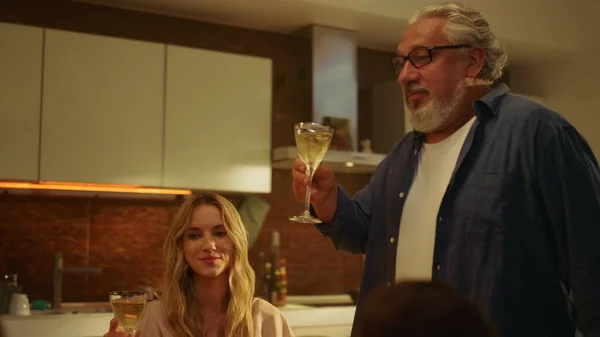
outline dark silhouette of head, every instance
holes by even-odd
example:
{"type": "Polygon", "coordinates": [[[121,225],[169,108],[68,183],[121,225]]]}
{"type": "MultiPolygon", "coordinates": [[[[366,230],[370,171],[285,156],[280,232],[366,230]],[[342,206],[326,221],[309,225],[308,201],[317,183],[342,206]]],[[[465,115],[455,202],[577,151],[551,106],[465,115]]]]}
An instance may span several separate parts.
{"type": "Polygon", "coordinates": [[[446,284],[433,282],[419,281],[410,281],[395,284],[391,286],[383,285],[373,290],[366,300],[365,306],[359,319],[358,332],[358,337],[497,337],[496,330],[485,315],[463,295],[446,284]]]}

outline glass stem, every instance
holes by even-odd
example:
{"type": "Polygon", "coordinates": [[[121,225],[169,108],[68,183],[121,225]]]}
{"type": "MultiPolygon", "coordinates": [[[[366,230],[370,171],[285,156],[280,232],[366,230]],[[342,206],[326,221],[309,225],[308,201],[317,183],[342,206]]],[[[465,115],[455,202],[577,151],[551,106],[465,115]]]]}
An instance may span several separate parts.
{"type": "Polygon", "coordinates": [[[309,183],[306,188],[305,201],[305,207],[304,214],[306,215],[310,215],[310,209],[311,191],[312,185],[313,171],[308,165],[306,171],[307,176],[309,176],[309,183]]]}

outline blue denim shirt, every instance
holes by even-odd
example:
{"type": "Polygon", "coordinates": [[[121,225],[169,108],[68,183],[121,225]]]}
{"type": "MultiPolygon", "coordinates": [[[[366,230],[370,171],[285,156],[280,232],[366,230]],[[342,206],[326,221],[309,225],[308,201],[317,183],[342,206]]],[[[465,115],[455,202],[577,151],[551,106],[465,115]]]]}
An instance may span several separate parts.
{"type": "MultiPolygon", "coordinates": [[[[559,114],[536,102],[511,94],[507,86],[499,85],[474,104],[476,119],[467,136],[439,210],[432,267],[433,280],[447,282],[465,294],[490,315],[504,337],[574,337],[575,325],[587,337],[600,337],[600,173],[597,161],[585,139],[559,114]]],[[[395,282],[396,247],[403,207],[415,175],[424,138],[422,134],[409,132],[397,143],[376,170],[371,180],[353,199],[340,187],[337,208],[332,223],[315,225],[338,249],[367,255],[356,314],[360,316],[361,304],[375,285],[395,282]]]]}

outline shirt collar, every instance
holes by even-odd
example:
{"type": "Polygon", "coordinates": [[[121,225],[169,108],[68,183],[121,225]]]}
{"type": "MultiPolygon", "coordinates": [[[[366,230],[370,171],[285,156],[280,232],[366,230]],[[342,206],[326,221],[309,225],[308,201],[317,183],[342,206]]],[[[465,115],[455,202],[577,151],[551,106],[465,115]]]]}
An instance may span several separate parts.
{"type": "Polygon", "coordinates": [[[498,114],[499,107],[500,103],[504,96],[510,92],[510,88],[506,84],[502,83],[491,89],[485,96],[478,100],[474,101],[474,106],[477,114],[481,110],[487,110],[493,114],[494,116],[498,114]]]}
{"type": "MultiPolygon", "coordinates": [[[[510,88],[505,84],[501,83],[491,89],[485,96],[480,99],[474,101],[473,103],[475,110],[476,117],[479,118],[479,116],[483,111],[487,111],[495,116],[498,114],[499,106],[501,101],[506,94],[510,92],[510,88]]],[[[414,135],[413,139],[423,139],[424,134],[413,130],[414,135]]]]}

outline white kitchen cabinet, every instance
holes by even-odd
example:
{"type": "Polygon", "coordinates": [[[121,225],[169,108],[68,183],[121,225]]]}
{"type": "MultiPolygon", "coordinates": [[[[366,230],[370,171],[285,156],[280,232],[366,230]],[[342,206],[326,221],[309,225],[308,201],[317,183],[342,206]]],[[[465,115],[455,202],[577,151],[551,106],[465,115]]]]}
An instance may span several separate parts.
{"type": "Polygon", "coordinates": [[[165,45],[103,36],[48,29],[45,38],[41,145],[40,179],[52,181],[160,186],[162,177],[164,98],[164,77],[165,45]]]}
{"type": "Polygon", "coordinates": [[[271,59],[167,45],[164,186],[205,190],[259,193],[269,193],[271,189],[271,81],[271,59]]]}
{"type": "Polygon", "coordinates": [[[403,95],[399,93],[401,88],[396,79],[391,80],[379,83],[373,86],[371,90],[372,98],[372,148],[375,153],[380,153],[387,154],[398,140],[401,139],[406,132],[405,125],[405,112],[403,95]]]}
{"type": "Polygon", "coordinates": [[[40,113],[41,95],[43,40],[44,29],[36,27],[4,23],[0,23],[0,180],[8,179],[21,180],[37,180],[39,169],[40,113]]]}

